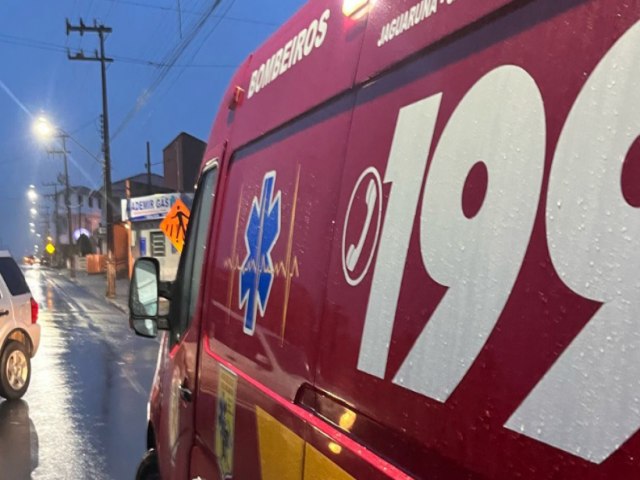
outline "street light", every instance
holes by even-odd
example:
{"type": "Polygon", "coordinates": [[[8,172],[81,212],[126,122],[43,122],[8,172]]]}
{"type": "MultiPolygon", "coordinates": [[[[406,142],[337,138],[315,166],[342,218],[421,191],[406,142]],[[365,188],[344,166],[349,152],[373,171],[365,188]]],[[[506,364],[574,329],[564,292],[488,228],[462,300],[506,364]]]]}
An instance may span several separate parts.
{"type": "Polygon", "coordinates": [[[36,201],[38,197],[38,196],[35,190],[31,189],[30,188],[27,192],[27,196],[33,205],[36,201]]]}
{"type": "Polygon", "coordinates": [[[36,209],[32,207],[31,209],[30,207],[30,212],[33,217],[35,217],[37,214],[38,213],[36,209]]]}
{"type": "Polygon", "coordinates": [[[45,116],[39,116],[36,120],[33,125],[33,130],[36,136],[42,140],[47,140],[52,138],[57,134],[56,130],[45,116]]]}
{"type": "Polygon", "coordinates": [[[65,203],[67,215],[68,245],[69,243],[70,276],[75,278],[75,257],[73,253],[72,220],[70,202],[70,192],[67,155],[66,139],[70,136],[60,128],[54,126],[45,116],[41,115],[36,120],[33,125],[33,130],[36,136],[44,142],[54,137],[59,138],[62,145],[62,150],[49,150],[50,153],[62,154],[64,159],[65,189],[65,203]]]}

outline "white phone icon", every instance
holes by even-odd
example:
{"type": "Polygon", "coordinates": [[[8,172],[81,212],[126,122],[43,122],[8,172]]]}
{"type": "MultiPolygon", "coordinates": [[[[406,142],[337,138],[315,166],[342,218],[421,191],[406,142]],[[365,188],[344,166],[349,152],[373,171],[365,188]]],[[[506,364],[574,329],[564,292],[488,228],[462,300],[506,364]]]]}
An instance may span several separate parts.
{"type": "Polygon", "coordinates": [[[357,245],[352,244],[349,246],[346,258],[346,265],[349,271],[354,271],[359,259],[369,230],[377,199],[377,191],[374,179],[370,179],[367,189],[365,200],[367,205],[367,214],[360,237],[358,241],[357,245]]]}

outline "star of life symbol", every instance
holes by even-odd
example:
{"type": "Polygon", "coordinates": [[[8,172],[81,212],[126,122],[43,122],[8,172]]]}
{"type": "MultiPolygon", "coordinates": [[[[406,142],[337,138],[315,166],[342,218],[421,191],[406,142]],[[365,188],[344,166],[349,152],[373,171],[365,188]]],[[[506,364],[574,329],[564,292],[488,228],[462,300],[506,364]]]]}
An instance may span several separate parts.
{"type": "Polygon", "coordinates": [[[271,256],[271,252],[279,236],[281,225],[281,194],[279,190],[274,198],[274,189],[276,178],[276,171],[265,173],[259,202],[257,197],[254,197],[245,233],[245,242],[247,254],[242,263],[239,279],[239,309],[245,307],[243,332],[249,335],[253,335],[256,324],[258,308],[262,317],[264,317],[274,277],[273,261],[271,256]]]}

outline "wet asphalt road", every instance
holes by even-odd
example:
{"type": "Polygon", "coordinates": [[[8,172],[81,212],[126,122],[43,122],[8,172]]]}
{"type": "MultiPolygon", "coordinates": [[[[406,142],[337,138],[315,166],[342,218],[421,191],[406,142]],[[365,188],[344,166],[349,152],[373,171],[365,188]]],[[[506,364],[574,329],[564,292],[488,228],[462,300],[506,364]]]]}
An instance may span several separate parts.
{"type": "Polygon", "coordinates": [[[32,268],[24,272],[34,296],[40,305],[39,321],[42,331],[39,351],[32,361],[32,375],[30,387],[23,400],[15,402],[0,401],[0,479],[132,479],[145,446],[147,397],[156,363],[158,345],[157,341],[138,338],[129,330],[125,314],[96,294],[71,282],[57,271],[32,268]]]}

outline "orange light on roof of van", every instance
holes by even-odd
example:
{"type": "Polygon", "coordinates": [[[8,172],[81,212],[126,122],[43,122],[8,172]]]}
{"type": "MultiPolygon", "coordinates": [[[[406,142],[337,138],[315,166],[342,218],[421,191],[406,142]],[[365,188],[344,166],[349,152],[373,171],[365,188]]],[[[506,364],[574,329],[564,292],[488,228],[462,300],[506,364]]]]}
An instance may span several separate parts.
{"type": "Polygon", "coordinates": [[[344,0],[342,10],[344,15],[350,17],[358,12],[371,2],[372,4],[372,0],[344,0]]]}

